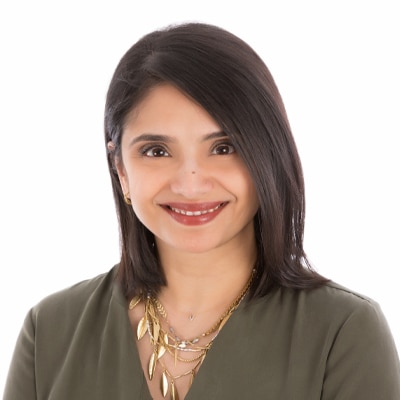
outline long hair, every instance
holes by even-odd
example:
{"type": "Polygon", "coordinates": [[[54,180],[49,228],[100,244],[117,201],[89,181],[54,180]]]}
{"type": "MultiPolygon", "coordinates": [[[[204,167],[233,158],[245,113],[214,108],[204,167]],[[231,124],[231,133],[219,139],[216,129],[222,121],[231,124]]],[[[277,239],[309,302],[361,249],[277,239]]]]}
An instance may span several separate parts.
{"type": "Polygon", "coordinates": [[[206,110],[229,136],[252,176],[260,205],[254,221],[255,233],[258,253],[257,264],[257,277],[250,291],[250,298],[263,296],[274,287],[287,287],[296,289],[317,287],[327,281],[312,269],[303,249],[305,203],[304,186],[301,164],[281,96],[266,65],[250,46],[234,35],[216,26],[198,23],[190,23],[173,26],[153,32],[143,37],[127,51],[116,68],[109,87],[105,109],[105,141],[112,144],[108,149],[108,162],[120,228],[121,256],[119,267],[119,276],[125,296],[129,297],[150,290],[156,292],[166,281],[155,250],[153,234],[141,223],[129,205],[125,204],[116,169],[116,163],[120,156],[120,146],[127,115],[135,108],[151,88],[161,83],[170,83],[185,93],[206,110]]]}

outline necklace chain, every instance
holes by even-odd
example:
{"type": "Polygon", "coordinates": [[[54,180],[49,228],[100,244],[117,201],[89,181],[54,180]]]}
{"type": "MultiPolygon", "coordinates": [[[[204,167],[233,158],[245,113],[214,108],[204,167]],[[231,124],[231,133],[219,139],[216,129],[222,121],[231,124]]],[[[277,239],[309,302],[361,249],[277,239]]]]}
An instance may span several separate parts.
{"type": "Polygon", "coordinates": [[[169,391],[171,400],[178,400],[178,395],[175,383],[177,379],[190,375],[189,389],[193,382],[196,372],[203,362],[208,351],[219,332],[246,295],[252,283],[255,273],[254,268],[251,275],[243,289],[230,305],[214,324],[206,331],[194,338],[190,339],[181,339],[176,335],[175,331],[170,325],[168,319],[168,315],[162,303],[155,297],[148,293],[145,299],[141,296],[136,296],[130,301],[129,306],[130,311],[143,300],[145,309],[144,315],[139,322],[137,329],[137,339],[140,340],[148,333],[153,350],[148,363],[148,375],[150,380],[152,380],[158,363],[162,369],[160,387],[163,397],[166,397],[169,391]],[[183,373],[173,376],[162,361],[162,357],[167,353],[170,354],[174,359],[175,366],[178,362],[188,364],[193,363],[190,369],[183,373]],[[205,343],[200,344],[201,340],[213,334],[213,336],[205,343]],[[184,355],[190,353],[195,355],[189,358],[184,357],[179,354],[181,351],[184,355]],[[160,318],[164,319],[168,329],[164,329],[161,323],[160,318]]]}

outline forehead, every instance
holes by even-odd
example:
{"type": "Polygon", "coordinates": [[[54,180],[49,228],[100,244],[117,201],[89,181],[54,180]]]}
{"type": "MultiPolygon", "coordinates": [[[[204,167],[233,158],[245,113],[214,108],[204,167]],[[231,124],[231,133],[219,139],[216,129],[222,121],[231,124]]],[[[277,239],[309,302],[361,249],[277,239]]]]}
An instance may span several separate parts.
{"type": "Polygon", "coordinates": [[[201,131],[220,130],[219,126],[206,110],[186,94],[172,85],[167,83],[151,87],[140,102],[132,109],[127,118],[124,131],[138,131],[147,130],[164,131],[170,128],[177,131],[184,130],[192,131],[193,129],[201,131]]]}

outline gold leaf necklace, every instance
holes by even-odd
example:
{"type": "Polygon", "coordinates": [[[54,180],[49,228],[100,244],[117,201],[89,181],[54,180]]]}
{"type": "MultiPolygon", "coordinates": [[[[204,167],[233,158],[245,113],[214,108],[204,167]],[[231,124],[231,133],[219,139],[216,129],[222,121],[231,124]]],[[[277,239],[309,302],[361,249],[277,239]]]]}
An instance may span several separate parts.
{"type": "Polygon", "coordinates": [[[153,378],[157,365],[160,365],[161,369],[160,389],[164,398],[170,391],[170,400],[179,400],[178,394],[175,383],[179,379],[190,375],[189,388],[193,382],[196,372],[204,361],[205,357],[213,342],[224,325],[239,305],[247,293],[252,283],[255,273],[254,268],[251,275],[243,289],[231,304],[213,325],[205,332],[191,339],[181,339],[170,325],[167,313],[164,307],[157,298],[148,293],[146,297],[140,296],[136,296],[129,302],[129,310],[131,310],[143,300],[145,309],[144,315],[140,320],[137,327],[137,339],[141,340],[147,333],[149,337],[152,348],[152,352],[148,364],[148,374],[150,382],[153,378]],[[189,370],[177,375],[173,375],[166,367],[161,357],[168,353],[174,360],[174,364],[180,363],[190,365],[189,370]],[[162,326],[161,319],[165,320],[166,329],[162,326]]]}

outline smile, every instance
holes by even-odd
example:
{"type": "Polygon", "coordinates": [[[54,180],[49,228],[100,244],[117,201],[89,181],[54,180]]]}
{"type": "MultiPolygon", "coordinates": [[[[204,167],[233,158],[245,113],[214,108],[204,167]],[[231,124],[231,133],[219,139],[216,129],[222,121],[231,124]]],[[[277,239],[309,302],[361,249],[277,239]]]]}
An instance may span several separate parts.
{"type": "Polygon", "coordinates": [[[187,216],[198,216],[203,215],[214,212],[224,205],[224,203],[220,203],[215,207],[209,209],[203,210],[199,210],[193,211],[185,210],[169,206],[169,209],[176,213],[181,214],[187,216]]]}
{"type": "Polygon", "coordinates": [[[194,203],[169,203],[161,205],[164,210],[168,213],[173,220],[183,225],[192,226],[204,225],[214,220],[222,211],[229,202],[215,201],[214,202],[194,203]]]}

